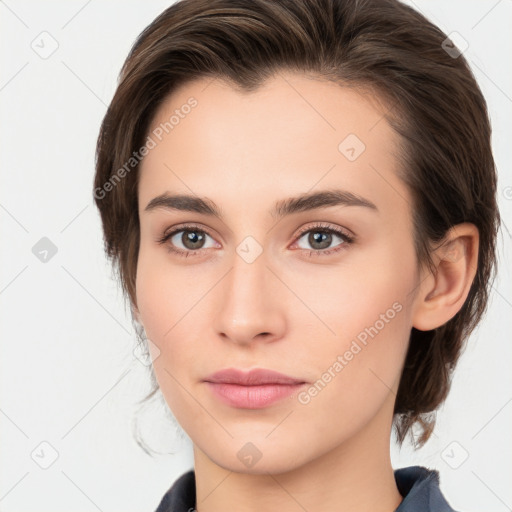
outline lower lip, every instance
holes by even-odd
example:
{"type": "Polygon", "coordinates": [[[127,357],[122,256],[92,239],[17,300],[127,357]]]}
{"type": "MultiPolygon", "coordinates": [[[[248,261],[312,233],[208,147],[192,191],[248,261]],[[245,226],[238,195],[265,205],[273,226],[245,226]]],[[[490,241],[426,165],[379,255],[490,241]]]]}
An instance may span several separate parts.
{"type": "Polygon", "coordinates": [[[223,383],[218,383],[206,382],[215,395],[226,404],[234,407],[252,409],[260,409],[271,405],[274,403],[291,395],[300,389],[306,383],[298,384],[278,384],[256,385],[249,386],[223,383]]]}

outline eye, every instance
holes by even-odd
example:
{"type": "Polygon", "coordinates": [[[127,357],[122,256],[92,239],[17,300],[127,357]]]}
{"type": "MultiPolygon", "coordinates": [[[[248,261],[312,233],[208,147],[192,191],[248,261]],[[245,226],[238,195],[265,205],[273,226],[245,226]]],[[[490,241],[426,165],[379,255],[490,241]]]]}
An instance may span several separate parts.
{"type": "Polygon", "coordinates": [[[167,244],[169,251],[185,257],[197,254],[203,249],[207,249],[216,246],[216,243],[210,243],[210,245],[206,245],[207,238],[213,239],[207,232],[194,225],[186,226],[181,225],[170,232],[166,232],[161,238],[157,240],[157,243],[162,244],[167,244]]]}
{"type": "Polygon", "coordinates": [[[350,235],[346,232],[340,229],[331,227],[330,225],[319,224],[308,228],[300,233],[297,244],[299,244],[299,249],[309,250],[309,256],[327,255],[345,249],[354,241],[354,237],[350,235]],[[300,246],[300,242],[303,238],[309,247],[300,246]],[[330,248],[337,239],[341,240],[334,248],[330,248]]]}

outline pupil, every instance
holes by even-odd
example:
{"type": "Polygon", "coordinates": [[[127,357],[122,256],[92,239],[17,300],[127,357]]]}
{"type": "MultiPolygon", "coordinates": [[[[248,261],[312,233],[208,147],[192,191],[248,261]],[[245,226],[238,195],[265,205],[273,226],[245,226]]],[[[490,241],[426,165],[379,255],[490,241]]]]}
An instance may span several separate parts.
{"type": "Polygon", "coordinates": [[[197,232],[193,231],[194,232],[184,232],[182,241],[187,248],[192,249],[197,249],[198,247],[204,239],[204,235],[198,235],[197,232]]]}
{"type": "Polygon", "coordinates": [[[316,244],[320,244],[315,248],[322,249],[329,247],[331,240],[332,235],[330,233],[320,232],[312,232],[309,237],[309,242],[314,248],[316,244]]]}

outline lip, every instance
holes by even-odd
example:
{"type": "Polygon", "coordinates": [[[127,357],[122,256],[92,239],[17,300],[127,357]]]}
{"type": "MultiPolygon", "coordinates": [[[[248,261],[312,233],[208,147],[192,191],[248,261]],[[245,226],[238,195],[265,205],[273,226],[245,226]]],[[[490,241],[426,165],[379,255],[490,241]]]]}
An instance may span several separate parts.
{"type": "Polygon", "coordinates": [[[210,382],[216,383],[235,384],[249,386],[276,384],[293,385],[306,383],[305,381],[300,379],[294,378],[272,370],[262,369],[254,369],[247,372],[245,371],[233,368],[229,368],[218,371],[203,380],[210,382]]]}
{"type": "Polygon", "coordinates": [[[256,369],[246,372],[231,368],[214,373],[204,380],[215,396],[223,402],[233,407],[251,409],[260,409],[269,406],[278,401],[288,397],[306,384],[306,382],[271,370],[256,369]]]}

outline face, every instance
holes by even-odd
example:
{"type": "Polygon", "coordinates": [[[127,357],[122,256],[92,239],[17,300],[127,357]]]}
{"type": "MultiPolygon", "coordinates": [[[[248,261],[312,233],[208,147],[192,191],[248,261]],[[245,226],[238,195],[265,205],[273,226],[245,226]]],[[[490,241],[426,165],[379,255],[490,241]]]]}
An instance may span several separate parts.
{"type": "Polygon", "coordinates": [[[360,90],[289,73],[269,80],[254,93],[241,93],[219,80],[198,80],[180,87],[160,106],[148,133],[148,151],[140,167],[139,206],[141,238],[136,281],[137,314],[158,355],[153,363],[159,386],[174,416],[198,449],[215,464],[232,471],[257,473],[289,471],[321,457],[384,440],[388,445],[393,405],[410,332],[418,274],[414,248],[410,194],[398,176],[398,137],[383,118],[386,108],[360,90]],[[245,387],[204,382],[215,372],[229,368],[243,370],[268,369],[288,376],[303,384],[245,387]]]}

